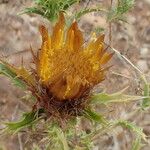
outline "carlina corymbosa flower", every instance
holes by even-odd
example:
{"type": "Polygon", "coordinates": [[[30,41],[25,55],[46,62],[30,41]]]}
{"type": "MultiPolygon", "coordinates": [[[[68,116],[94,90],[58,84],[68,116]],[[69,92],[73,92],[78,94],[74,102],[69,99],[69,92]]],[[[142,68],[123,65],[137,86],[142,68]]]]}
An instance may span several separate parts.
{"type": "Polygon", "coordinates": [[[91,94],[91,89],[105,79],[105,74],[109,67],[105,65],[111,58],[113,54],[106,51],[104,47],[104,35],[100,35],[98,38],[90,40],[88,44],[85,45],[82,32],[78,28],[77,22],[72,23],[69,29],[65,33],[65,19],[63,13],[60,13],[59,22],[54,26],[52,35],[48,35],[48,29],[43,26],[40,27],[40,31],[42,38],[42,43],[41,47],[36,56],[32,51],[35,67],[29,70],[25,69],[24,67],[18,68],[9,65],[12,71],[16,73],[17,77],[22,80],[27,84],[28,89],[37,100],[35,106],[34,104],[34,109],[43,109],[45,114],[49,117],[67,118],[69,116],[75,116],[82,115],[82,111],[87,107],[89,98],[91,94]]]}

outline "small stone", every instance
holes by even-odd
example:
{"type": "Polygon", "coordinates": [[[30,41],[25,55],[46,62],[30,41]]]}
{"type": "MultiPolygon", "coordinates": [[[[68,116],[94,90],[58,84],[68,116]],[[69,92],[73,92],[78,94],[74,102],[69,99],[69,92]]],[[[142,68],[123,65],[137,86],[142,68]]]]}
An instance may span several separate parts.
{"type": "Polygon", "coordinates": [[[142,57],[147,56],[149,49],[148,51],[148,47],[143,47],[140,49],[140,53],[142,57]]]}

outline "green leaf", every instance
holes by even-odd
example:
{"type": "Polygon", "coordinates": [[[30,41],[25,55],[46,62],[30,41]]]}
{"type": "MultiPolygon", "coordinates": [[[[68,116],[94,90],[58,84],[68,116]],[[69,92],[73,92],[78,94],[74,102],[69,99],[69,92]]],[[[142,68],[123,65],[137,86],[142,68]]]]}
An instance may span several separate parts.
{"type": "Polygon", "coordinates": [[[103,8],[99,7],[95,8],[92,8],[82,9],[78,12],[75,14],[75,18],[76,20],[80,19],[83,15],[93,12],[105,12],[107,11],[103,8]]]}
{"type": "Polygon", "coordinates": [[[62,130],[58,125],[57,123],[54,123],[50,125],[48,131],[50,139],[52,143],[50,146],[50,149],[54,149],[65,150],[69,150],[68,142],[66,141],[68,141],[66,136],[64,132],[62,130]]]}
{"type": "Polygon", "coordinates": [[[102,125],[106,125],[108,123],[106,119],[105,119],[103,115],[97,113],[97,112],[90,110],[92,109],[87,109],[85,110],[84,111],[84,116],[89,119],[94,121],[97,122],[101,123],[102,125]]]}
{"type": "Polygon", "coordinates": [[[144,87],[144,96],[147,98],[143,98],[143,100],[142,107],[145,108],[149,107],[150,105],[150,85],[149,84],[145,84],[144,87]]]}
{"type": "Polygon", "coordinates": [[[127,89],[124,89],[116,93],[111,94],[103,93],[96,94],[92,96],[91,97],[91,104],[104,104],[106,105],[110,103],[118,103],[125,102],[129,102],[142,99],[145,97],[141,96],[127,95],[122,93],[127,89]]]}
{"type": "Polygon", "coordinates": [[[57,135],[63,146],[63,149],[65,150],[69,150],[69,146],[68,145],[67,140],[63,132],[60,128],[58,129],[57,127],[56,130],[55,130],[57,135]]]}
{"type": "Polygon", "coordinates": [[[117,5],[115,7],[111,7],[113,8],[109,11],[107,18],[108,21],[110,22],[118,20],[125,21],[124,16],[124,14],[128,12],[129,10],[133,8],[135,1],[136,0],[119,0],[117,5]]]}
{"type": "Polygon", "coordinates": [[[116,125],[121,125],[119,126],[125,127],[130,130],[132,130],[135,134],[136,132],[137,137],[141,137],[143,140],[148,141],[146,140],[146,136],[143,132],[143,129],[137,126],[133,123],[125,120],[118,120],[116,123],[116,125]]]}
{"type": "Polygon", "coordinates": [[[143,145],[142,146],[141,140],[144,139],[142,140],[147,141],[146,136],[143,132],[143,129],[137,126],[133,123],[125,120],[118,120],[116,123],[116,125],[119,125],[133,131],[136,135],[136,138],[132,145],[132,146],[131,150],[140,150],[143,145]]]}
{"type": "Polygon", "coordinates": [[[29,13],[34,13],[40,15],[45,18],[52,22],[55,22],[56,21],[58,17],[60,12],[64,12],[65,11],[75,3],[77,3],[80,1],[78,0],[64,0],[66,1],[62,0],[35,0],[35,6],[33,7],[27,8],[20,14],[29,13]]]}
{"type": "Polygon", "coordinates": [[[145,77],[146,76],[141,76],[141,80],[142,80],[144,84],[143,95],[144,96],[146,97],[144,99],[143,97],[142,108],[143,109],[150,107],[150,85],[147,81],[145,77]]]}
{"type": "Polygon", "coordinates": [[[140,150],[142,146],[141,141],[141,136],[140,136],[136,138],[132,145],[132,146],[131,150],[140,150]]]}
{"type": "Polygon", "coordinates": [[[37,111],[26,113],[23,114],[21,121],[15,122],[4,123],[6,124],[6,130],[12,132],[17,132],[22,129],[30,126],[34,124],[32,123],[36,123],[35,122],[39,117],[39,116],[43,111],[44,110],[39,110],[37,111]]]}
{"type": "Polygon", "coordinates": [[[35,7],[30,7],[32,8],[27,8],[17,15],[21,15],[27,13],[34,13],[42,16],[43,15],[45,14],[40,10],[35,7]]]}
{"type": "Polygon", "coordinates": [[[21,88],[26,89],[27,87],[27,86],[24,81],[20,80],[15,73],[16,72],[13,72],[11,68],[5,64],[4,63],[0,63],[0,74],[5,76],[9,78],[9,80],[10,78],[14,85],[15,85],[21,88]]]}

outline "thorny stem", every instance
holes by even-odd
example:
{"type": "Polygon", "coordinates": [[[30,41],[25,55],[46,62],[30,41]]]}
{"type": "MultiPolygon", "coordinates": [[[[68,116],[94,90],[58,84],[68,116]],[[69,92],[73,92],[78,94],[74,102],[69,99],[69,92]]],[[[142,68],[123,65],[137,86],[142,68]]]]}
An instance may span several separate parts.
{"type": "Polygon", "coordinates": [[[144,84],[146,89],[148,92],[147,91],[146,96],[150,97],[149,96],[149,90],[150,92],[148,81],[147,83],[146,76],[148,75],[146,75],[137,67],[126,57],[117,50],[114,48],[105,43],[105,44],[111,48],[117,55],[120,59],[124,59],[131,67],[135,69],[136,72],[138,72],[141,78],[141,80],[144,84]]]}
{"type": "MultiPolygon", "coordinates": [[[[112,22],[109,22],[109,44],[111,47],[112,39],[112,22]]],[[[113,0],[111,0],[111,4],[110,9],[112,8],[113,0]]]]}
{"type": "Polygon", "coordinates": [[[126,78],[126,79],[139,81],[139,79],[130,77],[131,76],[127,76],[117,72],[111,71],[112,74],[126,78]]]}
{"type": "Polygon", "coordinates": [[[144,73],[137,67],[127,58],[119,52],[119,51],[112,47],[110,47],[119,57],[120,55],[119,59],[121,57],[122,58],[129,64],[139,73],[141,74],[139,75],[144,75],[144,73]]]}
{"type": "Polygon", "coordinates": [[[112,41],[112,23],[110,21],[109,26],[109,45],[111,45],[112,41]]]}
{"type": "Polygon", "coordinates": [[[112,47],[108,44],[104,42],[104,44],[105,44],[110,48],[117,54],[118,58],[120,58],[122,60],[123,59],[135,69],[141,76],[145,76],[145,74],[137,67],[126,57],[117,50],[116,49],[112,47]]]}

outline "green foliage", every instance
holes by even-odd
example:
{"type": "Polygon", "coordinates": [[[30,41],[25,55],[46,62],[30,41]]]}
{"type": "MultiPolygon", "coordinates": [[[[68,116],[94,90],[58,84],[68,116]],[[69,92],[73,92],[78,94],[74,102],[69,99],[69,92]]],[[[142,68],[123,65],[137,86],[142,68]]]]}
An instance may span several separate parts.
{"type": "Polygon", "coordinates": [[[41,113],[43,113],[43,110],[38,110],[40,111],[33,111],[26,113],[23,114],[21,121],[15,122],[4,123],[6,124],[6,130],[12,132],[17,132],[24,128],[31,126],[36,122],[34,121],[37,121],[38,120],[41,113]]]}
{"type": "Polygon", "coordinates": [[[23,114],[23,119],[20,121],[16,122],[12,122],[6,123],[6,124],[8,131],[15,132],[16,132],[22,129],[23,128],[27,127],[33,125],[31,124],[35,121],[36,117],[37,119],[36,112],[31,112],[23,114]]]}
{"type": "Polygon", "coordinates": [[[21,14],[26,13],[34,13],[40,15],[45,18],[49,20],[50,21],[55,22],[58,17],[60,12],[64,12],[66,10],[75,3],[79,2],[79,0],[34,0],[35,2],[35,6],[30,8],[26,8],[21,14]]]}
{"type": "Polygon", "coordinates": [[[118,5],[114,7],[112,7],[112,8],[108,13],[107,20],[110,22],[114,21],[119,20],[125,21],[124,14],[126,14],[132,7],[133,9],[134,3],[135,0],[119,0],[118,3],[118,5]]]}
{"type": "Polygon", "coordinates": [[[136,138],[132,145],[132,146],[131,150],[140,150],[142,146],[141,141],[141,136],[140,136],[136,138]]]}
{"type": "Polygon", "coordinates": [[[150,106],[150,85],[147,81],[144,75],[143,77],[142,75],[141,80],[143,81],[144,85],[143,92],[143,96],[145,96],[145,98],[143,98],[142,107],[142,109],[149,108],[150,106]]]}
{"type": "Polygon", "coordinates": [[[5,76],[9,78],[10,80],[11,78],[12,83],[17,86],[23,89],[26,89],[26,85],[25,82],[24,82],[18,78],[16,74],[13,72],[11,68],[4,63],[1,62],[0,65],[0,74],[5,76]]]}
{"type": "Polygon", "coordinates": [[[148,141],[146,140],[146,136],[143,132],[143,129],[137,126],[133,123],[125,120],[118,120],[116,124],[117,125],[119,125],[133,131],[136,135],[136,137],[135,142],[134,140],[132,146],[131,150],[140,150],[142,146],[141,142],[143,138],[144,141],[148,141]]]}
{"type": "Polygon", "coordinates": [[[116,103],[129,102],[141,99],[144,97],[140,96],[137,96],[127,95],[123,93],[126,89],[124,89],[116,93],[110,94],[104,93],[100,93],[96,94],[91,97],[91,104],[102,104],[106,105],[110,103],[116,103]]]}
{"type": "Polygon", "coordinates": [[[93,141],[90,136],[90,134],[87,134],[85,131],[84,134],[83,132],[81,136],[80,134],[80,142],[82,146],[83,144],[82,148],[81,146],[76,147],[75,150],[89,150],[93,149],[94,146],[93,141]]]}
{"type": "Polygon", "coordinates": [[[82,9],[75,14],[75,19],[78,20],[79,19],[86,14],[94,12],[102,12],[100,11],[105,12],[107,11],[103,8],[99,7],[95,8],[90,8],[82,9]]]}
{"type": "Polygon", "coordinates": [[[47,149],[60,150],[69,150],[68,142],[67,141],[67,137],[65,136],[65,132],[62,131],[62,130],[57,124],[53,123],[49,125],[48,130],[48,138],[50,143],[47,147],[47,149]]]}
{"type": "Polygon", "coordinates": [[[94,111],[91,110],[91,109],[88,109],[84,110],[84,116],[89,119],[95,122],[99,122],[100,123],[103,125],[107,125],[108,122],[106,120],[103,115],[99,114],[94,111]]]}
{"type": "Polygon", "coordinates": [[[69,127],[68,125],[66,130],[62,130],[56,123],[50,123],[48,129],[48,134],[47,138],[46,138],[49,142],[46,147],[47,150],[51,149],[56,150],[87,150],[91,150],[91,149],[93,145],[92,141],[89,135],[85,131],[78,129],[80,130],[76,130],[75,127],[76,126],[69,127]],[[76,141],[76,144],[74,144],[74,141],[76,141]]]}
{"type": "Polygon", "coordinates": [[[78,21],[82,18],[81,17],[89,13],[95,12],[99,12],[104,11],[102,12],[106,11],[106,10],[100,7],[96,7],[98,8],[85,8],[84,10],[84,8],[76,12],[74,16],[73,14],[69,19],[66,20],[66,25],[69,27],[72,23],[74,20],[74,18],[77,22],[78,21]]]}
{"type": "Polygon", "coordinates": [[[149,107],[150,105],[150,90],[149,92],[150,88],[150,85],[149,84],[145,84],[144,87],[144,96],[148,98],[144,98],[142,105],[144,108],[149,107]]]}
{"type": "Polygon", "coordinates": [[[125,120],[118,120],[116,123],[116,125],[119,125],[133,131],[135,134],[136,132],[137,137],[140,138],[141,137],[144,141],[148,141],[146,139],[146,136],[143,132],[142,128],[141,128],[137,126],[133,123],[125,120]]]}

